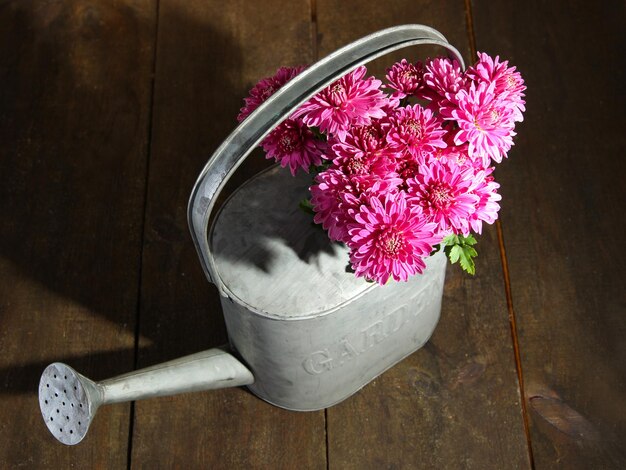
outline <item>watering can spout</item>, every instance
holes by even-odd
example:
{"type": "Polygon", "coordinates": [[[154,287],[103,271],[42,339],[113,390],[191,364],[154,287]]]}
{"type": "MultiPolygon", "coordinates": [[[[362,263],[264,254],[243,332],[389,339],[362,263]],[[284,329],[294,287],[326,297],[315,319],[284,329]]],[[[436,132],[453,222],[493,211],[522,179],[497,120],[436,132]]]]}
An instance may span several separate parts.
{"type": "Polygon", "coordinates": [[[76,444],[83,439],[99,406],[105,404],[133,401],[147,398],[172,395],[189,392],[240,386],[254,383],[254,376],[241,362],[232,355],[227,347],[220,347],[190,355],[99,382],[92,381],[65,364],[59,363],[50,364],[44,371],[40,380],[39,393],[40,408],[45,422],[54,437],[64,444],[71,445],[76,444]]]}
{"type": "Polygon", "coordinates": [[[215,348],[153,366],[100,382],[103,390],[104,399],[105,403],[115,403],[131,401],[147,398],[172,395],[189,392],[232,387],[251,384],[255,382],[252,373],[225,348],[215,348]]]}

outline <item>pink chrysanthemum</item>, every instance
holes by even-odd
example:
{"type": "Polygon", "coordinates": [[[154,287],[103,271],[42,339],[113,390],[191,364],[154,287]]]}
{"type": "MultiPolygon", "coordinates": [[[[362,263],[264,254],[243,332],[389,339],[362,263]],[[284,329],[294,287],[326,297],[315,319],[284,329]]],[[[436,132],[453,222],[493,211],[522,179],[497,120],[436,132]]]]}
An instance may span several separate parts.
{"type": "Polygon", "coordinates": [[[451,233],[460,233],[468,236],[470,229],[469,218],[474,211],[479,199],[477,195],[472,193],[474,172],[472,168],[463,168],[454,164],[448,164],[432,159],[429,165],[422,165],[418,174],[413,178],[407,181],[409,198],[423,209],[424,217],[437,225],[437,236],[443,237],[451,233]]]}
{"type": "Polygon", "coordinates": [[[353,202],[357,199],[360,192],[352,182],[350,178],[339,169],[335,168],[330,168],[316,175],[314,185],[310,187],[311,201],[315,214],[314,222],[321,225],[328,233],[329,238],[334,241],[347,241],[347,225],[350,220],[350,211],[353,202]]]}
{"type": "Polygon", "coordinates": [[[514,128],[514,108],[499,100],[495,92],[495,83],[478,83],[472,82],[468,90],[462,90],[457,93],[451,106],[442,108],[441,113],[444,119],[456,121],[460,128],[454,138],[456,145],[468,142],[468,153],[471,158],[482,158],[484,167],[488,167],[491,159],[499,164],[513,144],[514,128]]]}
{"type": "Polygon", "coordinates": [[[490,224],[494,223],[497,218],[500,207],[497,201],[501,200],[501,196],[496,192],[500,186],[491,175],[494,170],[494,166],[483,170],[479,170],[474,177],[474,184],[471,192],[478,197],[474,212],[470,217],[469,222],[473,231],[479,234],[482,234],[482,221],[486,222],[490,224]]]}
{"type": "Polygon", "coordinates": [[[405,190],[408,188],[406,182],[410,179],[415,177],[419,173],[420,169],[420,164],[413,158],[409,155],[405,155],[396,161],[396,166],[395,171],[398,175],[402,182],[399,188],[405,190]]]}
{"type": "Polygon", "coordinates": [[[275,75],[271,77],[267,77],[261,80],[251,89],[248,97],[244,99],[245,105],[241,109],[237,118],[238,122],[242,121],[272,95],[286,83],[303,71],[307,66],[299,66],[297,67],[283,67],[279,68],[275,75]]]}
{"type": "Polygon", "coordinates": [[[334,138],[329,144],[332,150],[331,158],[336,166],[343,168],[347,175],[373,175],[382,178],[394,170],[397,153],[388,145],[386,140],[391,124],[385,120],[372,120],[372,123],[366,126],[353,126],[346,135],[344,142],[334,138]]]}
{"type": "Polygon", "coordinates": [[[468,160],[467,149],[466,151],[467,146],[465,144],[465,151],[462,151],[460,146],[457,146],[453,144],[448,144],[448,147],[442,149],[438,149],[433,153],[431,154],[429,159],[425,160],[425,164],[430,164],[430,159],[433,159],[443,163],[456,165],[460,166],[464,166],[468,160]]]}
{"type": "Polygon", "coordinates": [[[454,132],[449,132],[444,139],[448,146],[443,149],[436,149],[438,150],[429,156],[434,159],[450,165],[455,165],[464,168],[472,168],[476,171],[484,169],[482,158],[470,158],[468,151],[468,144],[455,145],[454,140],[454,132]]]}
{"type": "Polygon", "coordinates": [[[443,57],[439,57],[431,60],[426,63],[423,79],[426,86],[424,89],[423,98],[433,101],[435,105],[441,101],[449,100],[452,96],[465,87],[465,77],[457,60],[453,60],[443,57]]]}
{"type": "Polygon", "coordinates": [[[433,152],[437,148],[447,147],[442,138],[446,133],[442,128],[442,123],[440,119],[433,114],[430,110],[423,108],[417,104],[412,106],[408,106],[404,108],[398,108],[392,119],[392,128],[387,136],[387,140],[397,152],[407,152],[415,158],[421,157],[424,153],[433,152]]]}
{"type": "Polygon", "coordinates": [[[316,175],[314,185],[310,187],[311,201],[315,214],[314,221],[328,231],[329,238],[334,241],[347,242],[348,238],[347,225],[353,221],[353,216],[363,200],[372,194],[384,194],[395,191],[400,182],[392,173],[383,178],[363,174],[354,176],[348,175],[340,168],[332,167],[316,175]]]}
{"type": "Polygon", "coordinates": [[[371,118],[381,118],[385,116],[383,109],[389,103],[386,97],[380,89],[381,81],[373,77],[363,78],[367,71],[365,67],[361,66],[333,83],[305,103],[294,113],[294,117],[301,117],[308,126],[319,128],[321,132],[333,135],[343,141],[349,127],[355,125],[366,125],[370,123],[371,118]]]}
{"type": "Polygon", "coordinates": [[[408,277],[418,273],[422,273],[425,267],[424,258],[430,255],[434,244],[440,241],[433,236],[435,225],[427,222],[418,206],[408,204],[404,191],[369,198],[368,204],[363,204],[354,217],[354,222],[350,224],[348,245],[351,250],[350,260],[356,275],[365,277],[384,285],[391,277],[398,281],[406,281],[408,277]]]}
{"type": "Polygon", "coordinates": [[[272,158],[279,162],[282,167],[289,167],[291,173],[295,176],[298,166],[308,173],[311,165],[321,165],[326,146],[325,142],[317,140],[313,132],[300,121],[292,119],[287,119],[269,134],[262,142],[262,146],[266,153],[266,158],[270,159],[272,158]]]}
{"type": "Polygon", "coordinates": [[[397,91],[396,96],[400,98],[416,94],[419,89],[423,87],[423,80],[424,70],[421,61],[415,64],[409,63],[405,58],[395,64],[387,70],[386,78],[389,83],[386,87],[397,91]]]}
{"type": "Polygon", "coordinates": [[[466,75],[469,79],[478,82],[490,83],[495,82],[495,92],[499,99],[503,100],[511,104],[514,108],[514,120],[519,122],[523,121],[523,113],[525,110],[524,92],[526,88],[524,81],[520,73],[516,71],[516,67],[508,67],[508,61],[499,62],[499,55],[493,58],[486,54],[478,52],[479,61],[473,66],[468,68],[466,75]]]}
{"type": "Polygon", "coordinates": [[[401,97],[399,92],[394,92],[390,95],[388,95],[385,104],[381,108],[381,109],[387,117],[393,115],[395,111],[400,105],[401,97]]]}

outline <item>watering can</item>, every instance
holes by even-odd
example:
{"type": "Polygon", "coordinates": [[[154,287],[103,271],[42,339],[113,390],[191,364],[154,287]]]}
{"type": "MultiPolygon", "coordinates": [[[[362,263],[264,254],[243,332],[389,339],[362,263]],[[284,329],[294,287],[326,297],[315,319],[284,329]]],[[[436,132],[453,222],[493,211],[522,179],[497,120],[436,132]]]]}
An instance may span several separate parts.
{"type": "Polygon", "coordinates": [[[268,133],[310,97],[355,68],[392,51],[414,45],[427,44],[445,47],[462,66],[462,56],[438,31],[422,25],[405,25],[379,31],[344,47],[308,68],[281,88],[249,116],[222,143],[202,171],[192,191],[188,208],[188,224],[206,277],[219,291],[230,344],[98,382],[91,381],[64,363],[52,363],[43,372],[39,387],[40,408],[46,425],[56,439],[71,446],[83,440],[100,405],[187,392],[245,385],[256,395],[274,405],[291,410],[310,411],[328,407],[342,401],[427,342],[439,319],[447,258],[442,250],[427,259],[425,272],[404,282],[392,282],[384,286],[367,282],[350,272],[348,249],[340,244],[330,243],[325,234],[311,224],[311,218],[298,209],[298,202],[308,196],[309,175],[294,177],[276,165],[252,178],[228,198],[208,225],[217,197],[235,170],[268,133]]]}

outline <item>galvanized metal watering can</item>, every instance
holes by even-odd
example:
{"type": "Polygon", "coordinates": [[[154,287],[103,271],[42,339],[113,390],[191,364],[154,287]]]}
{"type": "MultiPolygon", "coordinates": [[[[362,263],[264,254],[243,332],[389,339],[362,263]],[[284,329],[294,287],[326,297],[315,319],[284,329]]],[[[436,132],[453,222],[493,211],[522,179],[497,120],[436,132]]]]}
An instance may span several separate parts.
{"type": "Polygon", "coordinates": [[[47,427],[58,440],[69,445],[82,441],[100,405],[193,391],[247,385],[252,392],[272,404],[292,410],[308,411],[328,407],[345,399],[406,356],[418,349],[429,339],[439,319],[446,263],[445,255],[441,251],[428,259],[426,272],[404,283],[390,283],[384,287],[366,282],[347,271],[348,253],[344,246],[329,243],[325,235],[312,226],[310,217],[298,210],[298,201],[306,197],[310,180],[291,176],[275,166],[248,181],[226,201],[208,228],[216,198],[231,175],[263,137],[314,94],[353,69],[387,53],[410,45],[429,44],[443,46],[463,65],[462,57],[437,30],[419,25],[406,25],[380,31],[346,46],[308,68],[273,95],[251,115],[223,142],[204,168],[193,189],[188,208],[189,224],[205,275],[219,290],[230,343],[228,347],[213,349],[96,383],[64,364],[54,362],[44,370],[39,387],[40,406],[47,427]]]}

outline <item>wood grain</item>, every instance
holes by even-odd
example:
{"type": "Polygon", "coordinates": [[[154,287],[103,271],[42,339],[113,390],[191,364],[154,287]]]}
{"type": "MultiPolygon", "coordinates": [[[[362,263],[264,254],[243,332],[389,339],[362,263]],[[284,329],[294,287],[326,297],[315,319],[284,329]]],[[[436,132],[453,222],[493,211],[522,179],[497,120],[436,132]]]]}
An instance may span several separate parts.
{"type": "MultiPolygon", "coordinates": [[[[522,468],[530,466],[520,404],[495,228],[489,227],[480,239],[477,275],[469,279],[457,266],[449,267],[444,296],[442,318],[430,342],[421,350],[387,372],[350,399],[327,411],[329,468],[522,468]]],[[[381,28],[403,23],[422,23],[438,28],[467,58],[469,50],[463,2],[395,2],[388,4],[372,1],[355,3],[330,0],[317,0],[317,25],[320,42],[318,46],[321,57],[344,43],[381,28]]],[[[392,56],[377,63],[370,70],[380,75],[397,57],[392,56]]],[[[417,49],[403,53],[420,59],[441,51],[417,49]]]]}
{"type": "Polygon", "coordinates": [[[155,13],[153,1],[113,2],[86,1],[44,2],[11,1],[0,4],[0,204],[2,215],[0,230],[0,411],[1,423],[0,466],[4,468],[126,468],[130,406],[109,407],[100,411],[86,440],[77,448],[64,447],[51,436],[42,420],[36,395],[40,375],[47,364],[60,359],[97,379],[132,369],[143,213],[149,103],[149,92],[155,13]]]}
{"type": "MultiPolygon", "coordinates": [[[[193,394],[136,403],[101,408],[85,441],[72,449],[55,442],[41,421],[36,394],[38,379],[46,364],[61,359],[96,380],[219,345],[227,340],[217,293],[204,279],[186,226],[186,203],[192,186],[205,160],[231,130],[248,87],[280,66],[308,63],[357,38],[384,27],[413,22],[437,27],[468,58],[473,31],[478,49],[509,58],[523,72],[528,84],[528,112],[509,160],[497,170],[503,196],[501,217],[518,331],[535,468],[626,468],[626,355],[623,280],[626,274],[619,248],[626,225],[619,209],[625,198],[624,67],[626,13],[622,2],[532,1],[522,7],[511,2],[474,0],[398,2],[315,0],[244,2],[161,0],[71,1],[61,2],[0,2],[0,327],[0,468],[19,468],[529,468],[496,230],[490,227],[479,242],[478,276],[469,279],[456,266],[448,269],[442,320],[430,343],[345,402],[324,412],[296,413],[274,408],[242,389],[193,394]],[[472,8],[471,24],[466,24],[466,5],[472,8]]],[[[399,56],[424,57],[440,51],[414,48],[376,61],[369,70],[380,75],[399,56]]],[[[234,179],[233,187],[268,165],[257,151],[234,179]]]]}
{"type": "MultiPolygon", "coordinates": [[[[227,342],[217,291],[205,280],[187,228],[186,207],[192,186],[211,153],[236,125],[236,116],[250,87],[260,78],[274,73],[279,66],[311,62],[310,10],[307,2],[232,2],[204,1],[160,1],[160,8],[152,144],[143,265],[141,304],[141,333],[155,341],[157,348],[140,355],[140,367],[227,342]]],[[[142,468],[325,468],[324,412],[304,414],[285,411],[267,404],[242,388],[137,402],[131,466],[142,468]]],[[[234,177],[236,185],[268,164],[257,153],[250,157],[250,164],[234,177]]]]}
{"type": "Polygon", "coordinates": [[[477,2],[473,5],[477,47],[509,58],[527,78],[527,116],[521,128],[515,157],[498,172],[509,207],[503,214],[504,239],[509,261],[513,302],[518,321],[522,364],[527,386],[532,443],[537,468],[626,468],[626,329],[624,283],[626,270],[619,252],[626,226],[621,208],[626,198],[625,161],[621,156],[626,145],[624,110],[626,106],[624,91],[625,69],[620,63],[626,49],[624,34],[626,14],[623,2],[531,2],[521,10],[510,3],[477,2]],[[528,34],[529,24],[538,34],[528,34]]]}

